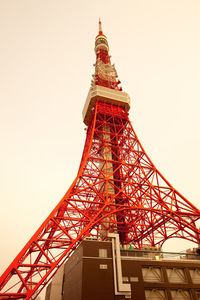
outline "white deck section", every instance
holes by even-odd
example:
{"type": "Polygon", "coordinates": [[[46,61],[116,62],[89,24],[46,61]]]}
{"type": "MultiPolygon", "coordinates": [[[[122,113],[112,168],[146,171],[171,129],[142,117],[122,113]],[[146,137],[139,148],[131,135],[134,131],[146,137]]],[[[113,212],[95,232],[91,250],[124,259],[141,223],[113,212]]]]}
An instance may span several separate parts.
{"type": "Polygon", "coordinates": [[[103,102],[120,106],[124,107],[127,112],[130,108],[130,98],[128,94],[124,92],[104,87],[96,85],[96,86],[90,88],[82,113],[84,123],[87,125],[89,124],[89,121],[96,102],[98,100],[102,101],[103,102]]]}

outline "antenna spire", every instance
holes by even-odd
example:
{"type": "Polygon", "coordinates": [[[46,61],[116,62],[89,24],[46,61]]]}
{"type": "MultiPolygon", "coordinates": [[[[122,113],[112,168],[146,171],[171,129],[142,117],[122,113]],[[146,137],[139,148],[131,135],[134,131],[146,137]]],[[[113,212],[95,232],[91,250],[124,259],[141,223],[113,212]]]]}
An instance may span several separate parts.
{"type": "Polygon", "coordinates": [[[99,33],[100,35],[103,34],[101,21],[99,17],[99,33]]]}

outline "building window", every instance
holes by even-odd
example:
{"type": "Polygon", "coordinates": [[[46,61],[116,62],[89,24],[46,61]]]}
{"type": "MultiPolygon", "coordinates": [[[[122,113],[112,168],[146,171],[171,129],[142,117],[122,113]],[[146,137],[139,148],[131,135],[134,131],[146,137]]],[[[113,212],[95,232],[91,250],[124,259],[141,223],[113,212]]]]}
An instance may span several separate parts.
{"type": "Polygon", "coordinates": [[[199,300],[200,300],[200,290],[196,290],[195,293],[196,291],[196,298],[199,300]]]}
{"type": "Polygon", "coordinates": [[[142,270],[143,280],[146,282],[161,282],[163,281],[163,277],[161,268],[151,267],[143,267],[142,270]]]}
{"type": "Polygon", "coordinates": [[[196,284],[200,284],[200,268],[194,268],[196,269],[191,269],[189,270],[191,277],[193,283],[196,284]]]}
{"type": "Polygon", "coordinates": [[[171,290],[171,294],[172,300],[190,300],[192,299],[189,291],[187,290],[180,289],[176,290],[171,290]]]}
{"type": "Polygon", "coordinates": [[[148,300],[167,300],[167,296],[165,290],[159,289],[149,289],[145,290],[145,299],[148,300]]]}
{"type": "Polygon", "coordinates": [[[100,248],[99,251],[99,257],[103,258],[107,258],[107,249],[104,249],[100,248]]]}
{"type": "Polygon", "coordinates": [[[187,281],[184,270],[183,268],[167,268],[166,270],[168,278],[168,281],[174,283],[186,283],[187,281]]]}

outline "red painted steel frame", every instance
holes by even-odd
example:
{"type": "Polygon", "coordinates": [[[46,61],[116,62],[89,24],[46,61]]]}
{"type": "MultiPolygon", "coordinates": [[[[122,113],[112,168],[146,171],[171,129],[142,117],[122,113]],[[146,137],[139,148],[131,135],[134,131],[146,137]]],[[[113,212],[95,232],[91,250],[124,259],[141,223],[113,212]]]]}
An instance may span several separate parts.
{"type": "MultiPolygon", "coordinates": [[[[161,246],[168,239],[174,237],[186,239],[200,244],[200,230],[197,226],[200,216],[200,211],[173,188],[155,167],[144,151],[134,131],[128,118],[128,113],[121,107],[98,101],[96,105],[88,127],[86,140],[80,167],[76,178],[63,198],[0,278],[0,299],[35,299],[40,292],[53,276],[57,270],[69,257],[86,236],[91,236],[97,238],[106,239],[109,232],[118,232],[122,244],[132,243],[135,248],[139,248],[145,245],[161,246]]],[[[117,90],[122,90],[119,86],[120,81],[116,79],[118,75],[105,77],[98,73],[97,63],[93,84],[117,90]]],[[[107,65],[111,65],[108,51],[103,48],[97,51],[97,61],[107,65]]],[[[99,36],[105,37],[102,32],[100,21],[99,36]]],[[[111,72],[115,74],[115,69],[111,67],[111,72]]]]}
{"type": "Polygon", "coordinates": [[[123,108],[113,105],[97,102],[88,129],[83,155],[78,173],[76,178],[63,198],[0,278],[1,299],[35,299],[40,292],[56,272],[59,267],[67,260],[83,239],[87,236],[102,238],[102,231],[105,233],[118,231],[122,244],[132,243],[134,247],[139,248],[145,245],[161,246],[168,239],[174,237],[187,239],[199,244],[200,240],[200,231],[196,224],[200,217],[200,211],[171,186],[155,167],[145,152],[139,141],[123,108]]]}

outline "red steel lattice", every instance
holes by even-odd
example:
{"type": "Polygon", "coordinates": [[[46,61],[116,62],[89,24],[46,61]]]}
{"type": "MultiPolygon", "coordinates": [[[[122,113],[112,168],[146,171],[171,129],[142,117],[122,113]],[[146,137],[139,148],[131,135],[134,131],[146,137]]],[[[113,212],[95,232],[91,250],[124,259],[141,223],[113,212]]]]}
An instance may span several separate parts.
{"type": "MultiPolygon", "coordinates": [[[[99,100],[95,105],[93,113],[88,126],[86,140],[79,170],[77,176],[66,194],[0,278],[0,299],[35,299],[40,292],[53,276],[57,270],[69,257],[85,237],[89,236],[101,239],[106,239],[109,232],[118,232],[122,244],[131,244],[136,248],[140,248],[144,245],[161,246],[170,237],[182,238],[200,244],[200,230],[197,226],[200,216],[200,210],[187,200],[177,191],[170,184],[156,168],[145,152],[128,118],[128,114],[122,106],[105,103],[99,100]]],[[[116,84],[115,89],[120,90],[116,84]]]]}
{"type": "MultiPolygon", "coordinates": [[[[156,168],[146,154],[139,141],[123,108],[108,104],[97,102],[93,116],[89,125],[81,165],[77,176],[67,193],[2,276],[1,281],[1,287],[6,286],[13,277],[18,278],[17,293],[11,293],[11,299],[24,297],[28,299],[33,295],[33,300],[55,273],[58,267],[67,259],[82,240],[87,236],[94,236],[102,239],[102,231],[105,239],[108,232],[118,232],[123,244],[131,243],[134,247],[139,248],[144,245],[161,246],[169,237],[180,237],[198,243],[200,242],[200,231],[195,224],[200,218],[200,211],[172,187],[156,168]]],[[[9,288],[1,299],[9,299],[6,295],[10,292],[9,288]]]]}

